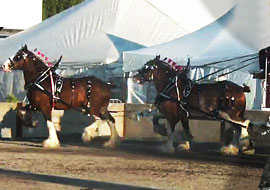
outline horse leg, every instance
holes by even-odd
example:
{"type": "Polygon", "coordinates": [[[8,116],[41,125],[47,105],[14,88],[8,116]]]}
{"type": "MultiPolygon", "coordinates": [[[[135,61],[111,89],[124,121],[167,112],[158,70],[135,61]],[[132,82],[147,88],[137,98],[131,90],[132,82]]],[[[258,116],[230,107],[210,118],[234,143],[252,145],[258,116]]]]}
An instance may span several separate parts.
{"type": "Polygon", "coordinates": [[[57,135],[56,130],[52,121],[51,116],[51,112],[48,108],[47,110],[43,112],[46,120],[47,121],[47,125],[49,134],[49,136],[43,143],[43,147],[48,148],[56,148],[60,147],[60,145],[59,140],[57,135]]]}
{"type": "Polygon", "coordinates": [[[98,131],[99,125],[100,127],[102,123],[103,123],[100,118],[99,118],[95,116],[93,116],[94,120],[94,122],[90,125],[84,129],[84,131],[82,135],[82,139],[84,143],[90,142],[94,137],[98,136],[98,131]]]}
{"type": "Polygon", "coordinates": [[[119,146],[120,142],[120,138],[116,129],[115,124],[115,120],[109,112],[107,112],[101,117],[103,117],[109,126],[110,127],[111,135],[109,141],[104,144],[104,146],[110,148],[114,148],[118,146],[119,146]]]}
{"type": "MultiPolygon", "coordinates": [[[[234,126],[237,126],[238,124],[242,126],[244,126],[247,128],[240,127],[238,126],[239,129],[236,129],[236,134],[233,134],[233,135],[235,139],[238,138],[239,143],[237,149],[232,145],[228,145],[231,147],[223,147],[221,148],[221,152],[225,154],[232,154],[234,155],[237,150],[238,153],[239,149],[239,146],[241,146],[242,152],[245,154],[254,154],[255,150],[253,146],[253,144],[250,139],[249,134],[247,130],[250,125],[251,125],[250,120],[244,118],[244,111],[242,112],[237,113],[239,114],[235,114],[235,117],[231,118],[228,113],[223,112],[219,112],[220,115],[227,120],[231,121],[231,122],[235,123],[234,126]]],[[[235,141],[237,140],[232,140],[235,141]]]]}
{"type": "Polygon", "coordinates": [[[240,146],[242,153],[246,154],[251,155],[255,153],[255,149],[252,141],[247,128],[241,128],[242,132],[241,130],[240,145],[240,146]]]}
{"type": "Polygon", "coordinates": [[[184,130],[185,134],[184,139],[189,140],[187,141],[191,141],[193,138],[193,137],[190,132],[189,120],[187,116],[186,115],[182,115],[180,121],[181,119],[182,126],[184,130]]]}
{"type": "Polygon", "coordinates": [[[242,111],[241,113],[240,111],[239,117],[243,124],[244,123],[248,123],[246,127],[247,128],[240,128],[242,129],[241,133],[240,142],[240,147],[241,149],[244,154],[248,154],[250,155],[255,153],[255,148],[253,143],[251,139],[251,137],[248,131],[249,127],[253,126],[251,125],[253,124],[249,121],[251,120],[245,119],[244,115],[244,111],[242,111]]]}
{"type": "Polygon", "coordinates": [[[231,142],[227,145],[222,146],[221,150],[220,150],[222,154],[229,155],[237,155],[239,151],[239,145],[241,134],[241,127],[237,126],[237,124],[228,123],[233,127],[232,130],[232,138],[231,142]]]}
{"type": "Polygon", "coordinates": [[[162,144],[160,148],[162,152],[169,153],[174,153],[175,151],[175,149],[173,145],[173,139],[174,133],[173,131],[175,130],[172,130],[171,123],[170,125],[168,119],[166,119],[166,125],[165,123],[167,134],[168,139],[166,144],[163,145],[162,144]]]}
{"type": "Polygon", "coordinates": [[[120,138],[116,130],[115,125],[115,120],[108,111],[107,113],[103,114],[101,118],[97,118],[99,117],[95,116],[95,121],[89,126],[84,129],[84,133],[82,135],[82,140],[86,143],[91,141],[94,137],[98,136],[98,128],[106,121],[109,126],[111,131],[111,135],[109,141],[105,143],[105,145],[103,146],[113,148],[119,145],[120,143],[120,138]]]}
{"type": "Polygon", "coordinates": [[[187,117],[185,116],[181,116],[181,120],[180,118],[182,125],[182,126],[184,130],[184,138],[183,136],[184,143],[180,143],[177,148],[179,150],[190,150],[190,145],[189,141],[191,141],[193,137],[190,132],[189,121],[187,117]]]}

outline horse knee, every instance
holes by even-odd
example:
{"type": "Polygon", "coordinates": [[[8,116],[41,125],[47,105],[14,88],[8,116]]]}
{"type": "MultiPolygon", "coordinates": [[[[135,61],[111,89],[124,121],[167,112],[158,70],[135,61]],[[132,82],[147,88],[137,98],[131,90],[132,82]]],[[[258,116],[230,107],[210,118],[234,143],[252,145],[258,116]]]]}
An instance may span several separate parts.
{"type": "Polygon", "coordinates": [[[101,119],[104,120],[108,120],[113,123],[115,123],[115,120],[113,116],[107,111],[106,113],[105,111],[105,113],[101,115],[101,119]]]}
{"type": "Polygon", "coordinates": [[[107,107],[108,106],[104,107],[106,106],[102,107],[101,106],[100,111],[101,115],[103,115],[107,113],[108,112],[107,107]]]}

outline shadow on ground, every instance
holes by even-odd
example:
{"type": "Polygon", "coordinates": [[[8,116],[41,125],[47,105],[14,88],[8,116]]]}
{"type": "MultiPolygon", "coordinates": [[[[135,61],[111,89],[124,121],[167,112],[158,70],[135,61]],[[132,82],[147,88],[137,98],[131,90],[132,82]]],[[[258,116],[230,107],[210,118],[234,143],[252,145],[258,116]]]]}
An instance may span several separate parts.
{"type": "Polygon", "coordinates": [[[113,190],[152,190],[151,188],[141,187],[132,186],[128,185],[111,183],[95,181],[93,180],[87,180],[75,178],[63,177],[50,175],[38,174],[26,172],[9,170],[5,169],[0,169],[0,175],[6,175],[10,177],[19,178],[25,180],[37,181],[44,182],[59,184],[72,186],[81,187],[89,189],[97,189],[104,190],[108,189],[113,190]]]}
{"type": "MultiPolygon", "coordinates": [[[[90,143],[86,144],[82,142],[80,134],[75,134],[71,135],[59,135],[60,140],[62,148],[58,149],[46,149],[46,152],[51,152],[60,153],[66,151],[65,147],[74,146],[79,148],[73,149],[72,154],[88,154],[87,150],[95,149],[98,150],[106,150],[115,156],[121,156],[122,153],[141,155],[152,157],[156,157],[168,159],[179,159],[199,161],[214,162],[219,162],[224,164],[245,166],[257,168],[264,168],[268,158],[269,154],[262,154],[248,155],[240,154],[236,156],[227,156],[220,154],[219,150],[221,145],[217,143],[191,143],[191,151],[178,151],[174,154],[164,153],[158,147],[165,142],[157,141],[126,140],[122,141],[119,147],[115,149],[107,149],[102,146],[110,137],[100,137],[96,138],[90,143]],[[80,151],[80,147],[83,147],[84,149],[80,151]]],[[[27,151],[43,151],[42,142],[46,138],[23,138],[21,141],[4,140],[4,143],[17,144],[23,146],[28,146],[34,148],[38,148],[37,150],[33,149],[27,151]]],[[[21,149],[15,150],[18,151],[22,151],[21,149]]],[[[96,151],[98,155],[100,151],[96,151]]],[[[259,151],[265,151],[264,149],[259,151]]]]}

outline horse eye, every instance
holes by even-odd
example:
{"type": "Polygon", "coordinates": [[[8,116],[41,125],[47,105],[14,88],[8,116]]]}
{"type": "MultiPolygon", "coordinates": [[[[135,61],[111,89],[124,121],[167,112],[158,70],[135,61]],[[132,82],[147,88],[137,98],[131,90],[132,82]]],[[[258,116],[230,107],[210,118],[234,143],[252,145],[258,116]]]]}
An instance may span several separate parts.
{"type": "Polygon", "coordinates": [[[22,57],[19,55],[18,55],[14,58],[18,60],[22,57]]]}

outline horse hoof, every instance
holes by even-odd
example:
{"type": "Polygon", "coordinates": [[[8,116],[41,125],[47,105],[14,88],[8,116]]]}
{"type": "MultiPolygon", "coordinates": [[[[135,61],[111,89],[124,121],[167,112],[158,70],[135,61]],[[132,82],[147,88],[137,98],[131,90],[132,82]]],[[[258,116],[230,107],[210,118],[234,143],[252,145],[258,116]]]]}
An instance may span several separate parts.
{"type": "Polygon", "coordinates": [[[182,151],[189,151],[190,149],[190,145],[189,141],[184,142],[186,143],[180,143],[177,148],[177,150],[182,151]]]}
{"type": "Polygon", "coordinates": [[[89,135],[85,133],[82,134],[82,139],[84,143],[89,143],[94,137],[89,135]]]}
{"type": "Polygon", "coordinates": [[[241,150],[243,154],[248,155],[254,155],[255,153],[255,149],[254,148],[244,147],[243,146],[242,150],[241,150]]]}
{"type": "Polygon", "coordinates": [[[109,148],[114,149],[112,148],[116,148],[120,145],[116,142],[109,141],[105,143],[104,146],[105,148],[109,148]]]}
{"type": "Polygon", "coordinates": [[[223,146],[220,151],[222,153],[220,154],[227,155],[237,155],[239,151],[239,148],[235,146],[231,145],[227,146],[223,146]]]}
{"type": "Polygon", "coordinates": [[[166,144],[167,145],[162,145],[158,148],[162,151],[160,152],[166,153],[170,153],[171,154],[175,153],[175,150],[173,146],[169,146],[166,144]]]}
{"type": "Polygon", "coordinates": [[[82,139],[84,143],[88,143],[89,142],[94,138],[98,136],[98,134],[96,130],[92,128],[91,130],[91,128],[89,129],[84,131],[84,133],[82,135],[82,139]]]}
{"type": "Polygon", "coordinates": [[[60,146],[60,145],[59,141],[50,139],[48,139],[43,142],[43,147],[46,148],[59,148],[60,146]]]}

